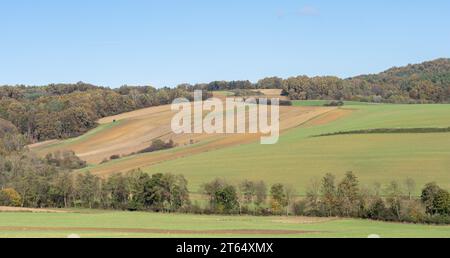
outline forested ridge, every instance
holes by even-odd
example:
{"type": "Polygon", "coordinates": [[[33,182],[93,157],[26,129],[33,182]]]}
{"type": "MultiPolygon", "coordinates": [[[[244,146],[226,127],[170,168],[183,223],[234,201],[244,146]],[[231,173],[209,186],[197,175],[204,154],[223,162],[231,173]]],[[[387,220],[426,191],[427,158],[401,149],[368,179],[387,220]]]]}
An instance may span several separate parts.
{"type": "Polygon", "coordinates": [[[288,96],[293,100],[339,100],[394,103],[446,103],[450,102],[450,59],[442,59],[418,64],[392,68],[379,74],[365,75],[344,79],[332,76],[324,76],[316,77],[300,76],[284,79],[276,77],[264,78],[255,83],[248,81],[234,81],[230,82],[222,81],[217,81],[206,84],[188,85],[186,86],[210,91],[219,90],[250,89],[282,89],[284,94],[288,96]]]}

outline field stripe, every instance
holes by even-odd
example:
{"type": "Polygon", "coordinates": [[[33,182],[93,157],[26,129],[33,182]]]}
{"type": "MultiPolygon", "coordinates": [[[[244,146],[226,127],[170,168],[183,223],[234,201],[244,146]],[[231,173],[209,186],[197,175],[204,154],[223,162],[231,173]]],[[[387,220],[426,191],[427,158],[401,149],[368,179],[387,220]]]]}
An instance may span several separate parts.
{"type": "Polygon", "coordinates": [[[287,230],[268,230],[260,229],[256,230],[250,229],[222,230],[177,230],[155,229],[124,228],[102,228],[80,227],[0,227],[0,231],[39,231],[43,232],[47,231],[78,232],[82,231],[93,232],[99,232],[122,233],[135,233],[158,234],[175,234],[198,235],[225,235],[229,234],[234,235],[292,235],[305,234],[324,233],[320,231],[287,230]]]}

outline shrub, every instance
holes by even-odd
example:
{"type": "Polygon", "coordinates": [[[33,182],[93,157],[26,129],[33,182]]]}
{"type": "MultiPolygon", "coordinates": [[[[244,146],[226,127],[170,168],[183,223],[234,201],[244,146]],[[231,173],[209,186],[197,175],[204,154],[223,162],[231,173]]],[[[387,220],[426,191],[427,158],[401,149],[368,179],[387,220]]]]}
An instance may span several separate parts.
{"type": "Polygon", "coordinates": [[[373,201],[366,212],[366,213],[364,217],[370,219],[378,220],[382,220],[391,215],[388,214],[390,213],[384,202],[381,198],[377,198],[377,199],[373,201]]]}
{"type": "Polygon", "coordinates": [[[300,201],[296,202],[295,202],[292,209],[294,214],[294,215],[299,216],[305,216],[306,214],[307,206],[307,202],[303,200],[300,201]]]}
{"type": "Polygon", "coordinates": [[[110,160],[116,160],[121,158],[121,156],[119,155],[112,155],[110,158],[110,160]]]}
{"type": "Polygon", "coordinates": [[[21,206],[22,202],[22,198],[19,193],[15,190],[11,188],[7,188],[0,191],[0,205],[3,206],[8,206],[17,207],[21,206]]]}
{"type": "Polygon", "coordinates": [[[148,153],[162,150],[174,148],[177,145],[172,141],[174,140],[171,140],[168,142],[167,143],[159,139],[157,139],[152,141],[152,145],[149,147],[143,150],[139,151],[139,153],[148,153]]]}
{"type": "Polygon", "coordinates": [[[62,151],[64,152],[56,151],[58,152],[46,154],[46,158],[47,164],[52,165],[65,169],[78,169],[85,168],[87,163],[79,158],[73,151],[62,151]]]}
{"type": "Polygon", "coordinates": [[[293,102],[289,100],[280,100],[279,103],[280,106],[292,106],[293,104],[293,102]]]}
{"type": "Polygon", "coordinates": [[[414,200],[410,200],[412,201],[406,201],[402,206],[402,220],[412,223],[420,223],[424,221],[426,216],[425,210],[423,206],[421,203],[414,200]]]}
{"type": "Polygon", "coordinates": [[[270,210],[270,209],[263,207],[258,207],[256,211],[256,215],[263,216],[271,216],[272,214],[270,210]]]}
{"type": "Polygon", "coordinates": [[[199,202],[194,202],[196,203],[192,203],[189,205],[184,206],[179,209],[180,214],[181,213],[190,214],[204,214],[204,210],[202,209],[198,203],[199,202]]]}
{"type": "Polygon", "coordinates": [[[425,206],[427,214],[434,215],[450,215],[450,196],[449,192],[441,188],[435,183],[428,183],[422,191],[421,200],[425,206]]]}
{"type": "Polygon", "coordinates": [[[288,205],[288,199],[285,190],[285,186],[282,184],[276,184],[271,187],[270,193],[271,195],[271,208],[273,213],[275,214],[279,214],[283,213],[285,209],[288,205]]]}
{"type": "Polygon", "coordinates": [[[335,107],[344,106],[345,103],[342,101],[332,101],[330,102],[325,104],[324,106],[331,107],[335,107]]]}
{"type": "Polygon", "coordinates": [[[435,210],[437,214],[444,215],[450,215],[450,194],[448,191],[441,189],[440,189],[437,194],[433,202],[434,210],[435,210]]]}
{"type": "Polygon", "coordinates": [[[449,225],[450,223],[450,216],[447,216],[438,215],[434,216],[430,216],[426,217],[422,223],[432,224],[441,225],[449,225]]]}
{"type": "Polygon", "coordinates": [[[236,213],[239,207],[238,196],[236,187],[218,179],[206,184],[202,187],[205,194],[209,197],[210,205],[211,210],[218,213],[231,214],[236,213]]]}
{"type": "MultiPolygon", "coordinates": [[[[293,104],[293,102],[289,100],[279,100],[279,106],[292,106],[293,104]]],[[[272,101],[271,99],[267,99],[267,102],[266,102],[268,106],[271,106],[272,105],[272,101]]],[[[260,104],[262,99],[261,98],[257,98],[256,100],[256,104],[260,104]]]]}

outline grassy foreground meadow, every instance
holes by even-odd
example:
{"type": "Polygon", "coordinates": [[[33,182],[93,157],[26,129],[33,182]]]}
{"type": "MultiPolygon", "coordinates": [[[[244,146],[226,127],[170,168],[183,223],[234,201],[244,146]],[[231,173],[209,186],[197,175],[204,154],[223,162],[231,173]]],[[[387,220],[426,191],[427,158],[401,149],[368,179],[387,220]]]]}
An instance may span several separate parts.
{"type": "Polygon", "coordinates": [[[439,237],[450,237],[450,226],[435,226],[389,223],[350,219],[326,219],[295,217],[261,217],[239,216],[206,216],[194,215],[116,212],[87,210],[65,213],[0,213],[0,238],[21,238],[50,237],[63,238],[75,233],[83,238],[114,238],[118,237],[131,238],[178,238],[187,237],[192,238],[221,237],[300,238],[365,238],[375,233],[383,238],[407,237],[405,238],[426,237],[432,238],[439,237]]]}

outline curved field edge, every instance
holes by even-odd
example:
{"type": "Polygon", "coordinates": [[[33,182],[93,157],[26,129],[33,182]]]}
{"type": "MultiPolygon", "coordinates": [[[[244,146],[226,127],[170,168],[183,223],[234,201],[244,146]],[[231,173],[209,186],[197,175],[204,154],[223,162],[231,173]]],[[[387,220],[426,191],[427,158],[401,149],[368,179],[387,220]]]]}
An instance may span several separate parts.
{"type": "Polygon", "coordinates": [[[71,234],[77,234],[83,237],[165,237],[169,238],[186,237],[258,237],[267,238],[280,237],[301,238],[354,237],[365,238],[372,234],[377,234],[384,238],[397,237],[450,237],[450,226],[436,226],[390,223],[350,219],[327,219],[292,217],[262,217],[240,216],[216,216],[196,215],[118,212],[91,212],[86,210],[74,213],[0,213],[0,237],[66,237],[71,234]]]}

